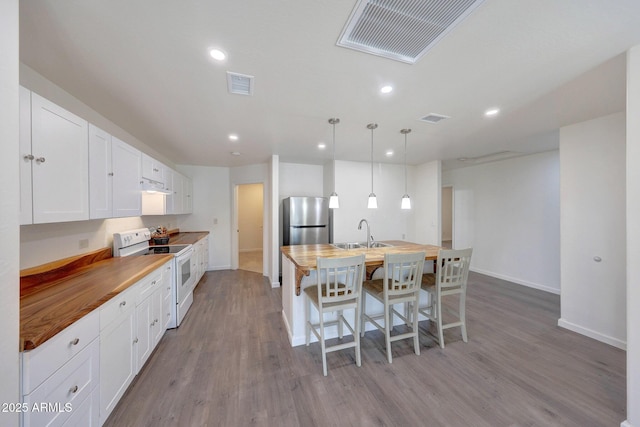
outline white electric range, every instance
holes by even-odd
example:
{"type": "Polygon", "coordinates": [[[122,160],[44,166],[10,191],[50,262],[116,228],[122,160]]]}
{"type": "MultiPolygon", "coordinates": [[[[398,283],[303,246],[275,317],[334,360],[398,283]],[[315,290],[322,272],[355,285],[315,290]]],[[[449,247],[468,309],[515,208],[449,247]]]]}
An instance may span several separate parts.
{"type": "Polygon", "coordinates": [[[173,269],[174,273],[172,279],[172,310],[169,328],[174,328],[179,326],[193,302],[193,290],[195,286],[195,272],[191,272],[191,259],[194,253],[192,245],[160,245],[150,246],[151,233],[149,229],[143,228],[113,234],[113,247],[114,257],[125,256],[142,256],[156,254],[173,254],[173,269]]]}

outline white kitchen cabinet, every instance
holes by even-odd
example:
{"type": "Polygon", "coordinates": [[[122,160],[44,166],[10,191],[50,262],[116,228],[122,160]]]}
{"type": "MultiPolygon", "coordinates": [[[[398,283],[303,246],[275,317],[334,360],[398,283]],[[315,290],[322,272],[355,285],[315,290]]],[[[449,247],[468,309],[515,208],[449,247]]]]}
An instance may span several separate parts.
{"type": "MultiPolygon", "coordinates": [[[[27,124],[21,124],[21,162],[21,178],[27,175],[29,168],[31,175],[30,193],[26,179],[21,179],[21,208],[28,209],[28,198],[31,198],[33,223],[43,223],[85,220],[89,219],[88,139],[88,122],[31,91],[31,134],[30,149],[27,150],[27,124]]],[[[26,92],[22,91],[21,97],[26,103],[26,92]]]]}
{"type": "Polygon", "coordinates": [[[166,166],[157,160],[148,155],[144,153],[142,155],[142,177],[151,180],[164,184],[165,184],[165,172],[166,166]]]}
{"type": "Polygon", "coordinates": [[[196,260],[195,261],[195,271],[194,269],[196,280],[197,285],[201,279],[206,271],[208,267],[208,243],[209,239],[208,236],[195,243],[194,246],[194,255],[192,259],[196,260]]]}
{"type": "Polygon", "coordinates": [[[193,199],[192,195],[193,189],[193,184],[191,179],[187,177],[183,177],[183,200],[182,213],[187,214],[193,212],[193,199]]]}
{"type": "Polygon", "coordinates": [[[32,185],[31,166],[33,157],[31,153],[31,92],[20,85],[19,92],[19,125],[20,175],[20,225],[33,223],[32,185]]]}
{"type": "Polygon", "coordinates": [[[173,296],[172,298],[174,276],[173,263],[170,262],[165,265],[162,275],[162,293],[163,297],[162,306],[162,327],[165,331],[171,325],[171,321],[174,316],[173,313],[175,310],[175,304],[173,304],[173,296]]]}
{"type": "Polygon", "coordinates": [[[111,218],[113,215],[113,180],[112,157],[112,142],[111,135],[96,126],[89,124],[89,192],[90,198],[89,202],[90,214],[90,219],[111,218]]]}
{"type": "Polygon", "coordinates": [[[183,214],[183,175],[173,170],[172,174],[172,178],[173,194],[167,196],[167,203],[169,207],[168,210],[173,214],[183,214]]]}
{"type": "Polygon", "coordinates": [[[164,267],[162,267],[141,280],[138,285],[139,289],[138,298],[136,304],[136,328],[137,332],[135,341],[136,347],[136,374],[140,371],[164,333],[163,324],[161,320],[162,316],[163,288],[164,283],[162,279],[164,267]]]}
{"type": "Polygon", "coordinates": [[[136,374],[135,365],[136,314],[135,307],[137,289],[134,285],[104,304],[100,309],[100,424],[103,424],[133,380],[136,374]]]}
{"type": "Polygon", "coordinates": [[[99,317],[96,310],[71,325],[35,349],[22,353],[22,402],[24,409],[22,423],[24,427],[51,425],[84,426],[98,426],[98,407],[85,408],[86,402],[95,402],[98,396],[99,372],[99,317]],[[79,417],[75,411],[81,411],[83,415],[79,417]]]}
{"type": "Polygon", "coordinates": [[[140,216],[142,212],[141,179],[141,152],[133,147],[115,137],[112,137],[113,205],[113,217],[121,217],[140,216]]]}
{"type": "Polygon", "coordinates": [[[110,218],[115,217],[137,216],[141,215],[140,166],[141,152],[128,144],[119,140],[96,126],[89,124],[89,169],[90,219],[110,218]]]}

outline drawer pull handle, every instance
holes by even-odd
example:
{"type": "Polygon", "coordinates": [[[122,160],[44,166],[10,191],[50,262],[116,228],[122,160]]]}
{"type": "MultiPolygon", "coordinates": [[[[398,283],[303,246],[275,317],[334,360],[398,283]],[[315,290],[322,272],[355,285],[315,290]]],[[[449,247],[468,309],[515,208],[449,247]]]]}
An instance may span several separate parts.
{"type": "Polygon", "coordinates": [[[70,345],[74,345],[74,346],[78,344],[79,342],[79,338],[76,338],[70,342],[70,345]]]}
{"type": "Polygon", "coordinates": [[[78,387],[76,384],[74,387],[70,388],[69,392],[70,394],[74,394],[78,391],[78,387]]]}
{"type": "Polygon", "coordinates": [[[124,302],[123,300],[120,304],[121,308],[122,307],[126,305],[126,299],[124,302]]]}

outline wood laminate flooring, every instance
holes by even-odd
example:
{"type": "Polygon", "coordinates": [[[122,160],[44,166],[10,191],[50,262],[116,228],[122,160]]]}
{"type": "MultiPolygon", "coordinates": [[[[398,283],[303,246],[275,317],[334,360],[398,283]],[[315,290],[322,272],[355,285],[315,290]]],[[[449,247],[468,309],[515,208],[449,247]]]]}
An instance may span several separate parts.
{"type": "Polygon", "coordinates": [[[445,349],[440,349],[427,331],[427,322],[421,322],[421,356],[414,355],[411,339],[392,343],[393,364],[386,363],[383,335],[377,331],[367,332],[362,341],[362,367],[355,367],[353,348],[328,354],[328,377],[323,377],[319,343],[290,348],[281,314],[281,291],[270,287],[266,278],[259,274],[239,270],[208,272],[195,290],[195,303],[179,329],[167,331],[156,350],[104,426],[403,426],[618,426],[626,417],[625,352],[558,327],[559,296],[470,272],[467,309],[469,343],[462,343],[459,328],[445,331],[445,349]]]}

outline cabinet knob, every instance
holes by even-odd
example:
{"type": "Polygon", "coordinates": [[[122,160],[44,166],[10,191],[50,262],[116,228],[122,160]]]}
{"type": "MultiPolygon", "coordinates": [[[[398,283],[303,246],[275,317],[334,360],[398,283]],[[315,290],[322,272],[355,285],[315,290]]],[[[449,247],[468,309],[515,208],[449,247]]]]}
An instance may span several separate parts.
{"type": "Polygon", "coordinates": [[[114,174],[115,173],[112,172],[108,173],[108,176],[114,176],[114,174]]]}
{"type": "Polygon", "coordinates": [[[43,157],[39,157],[35,159],[37,163],[43,163],[45,162],[45,158],[43,157]]]}
{"type": "Polygon", "coordinates": [[[74,386],[69,389],[69,393],[71,394],[75,394],[78,390],[78,386],[76,385],[74,386]]]}
{"type": "Polygon", "coordinates": [[[136,337],[133,342],[135,344],[139,342],[137,341],[139,341],[137,337],[136,337]]]}
{"type": "Polygon", "coordinates": [[[24,160],[33,160],[34,158],[35,157],[31,154],[28,154],[23,156],[24,160]]]}
{"type": "Polygon", "coordinates": [[[74,345],[74,346],[78,344],[79,342],[79,338],[76,337],[75,339],[70,342],[70,345],[74,345]]]}
{"type": "Polygon", "coordinates": [[[124,307],[126,305],[126,301],[127,300],[123,301],[120,303],[120,307],[124,307]]]}

